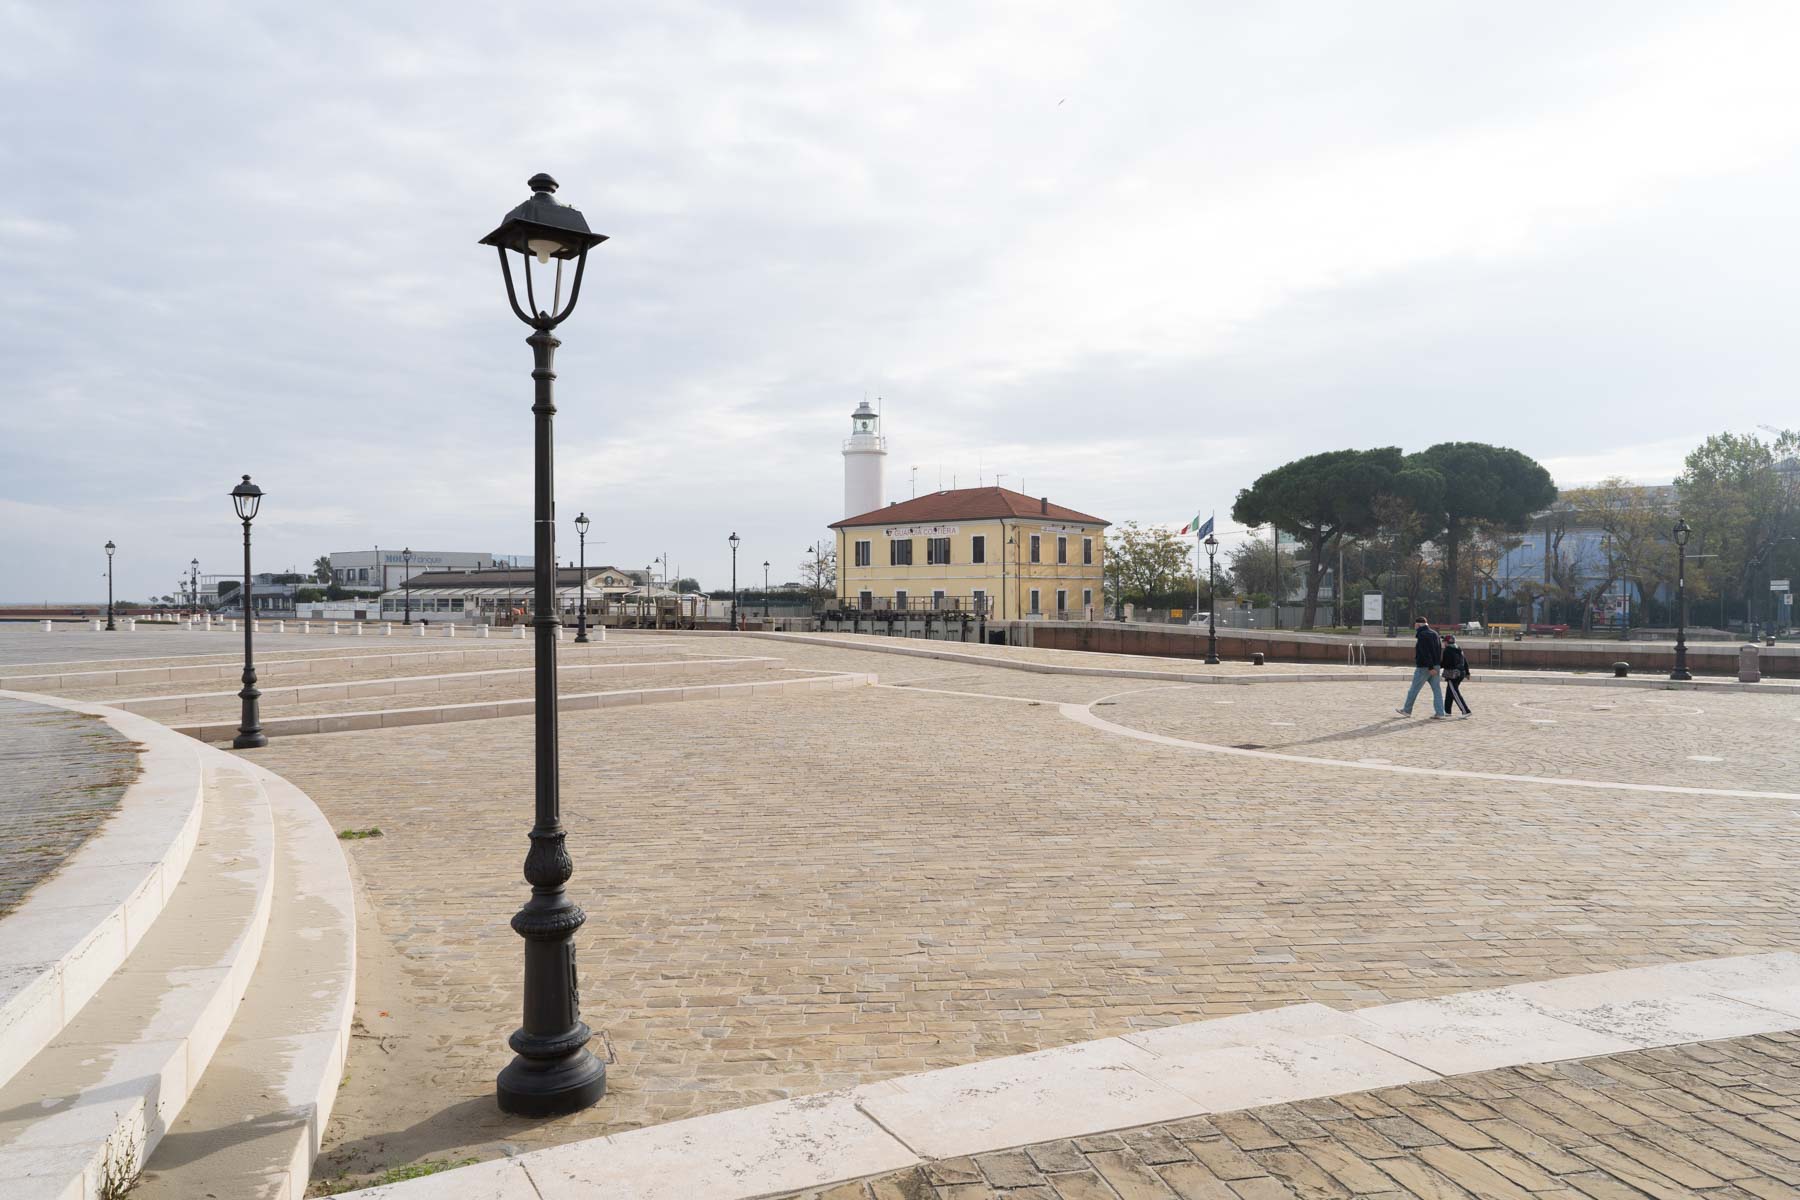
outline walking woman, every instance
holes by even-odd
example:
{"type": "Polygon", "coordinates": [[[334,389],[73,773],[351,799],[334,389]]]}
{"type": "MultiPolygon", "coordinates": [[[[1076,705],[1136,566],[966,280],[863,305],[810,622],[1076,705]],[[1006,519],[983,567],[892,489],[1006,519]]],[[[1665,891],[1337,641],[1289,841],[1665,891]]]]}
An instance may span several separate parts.
{"type": "Polygon", "coordinates": [[[1442,656],[1442,671],[1446,692],[1446,710],[1453,714],[1458,707],[1463,718],[1473,715],[1461,691],[1461,684],[1471,676],[1467,658],[1457,645],[1455,635],[1445,635],[1442,656]]]}

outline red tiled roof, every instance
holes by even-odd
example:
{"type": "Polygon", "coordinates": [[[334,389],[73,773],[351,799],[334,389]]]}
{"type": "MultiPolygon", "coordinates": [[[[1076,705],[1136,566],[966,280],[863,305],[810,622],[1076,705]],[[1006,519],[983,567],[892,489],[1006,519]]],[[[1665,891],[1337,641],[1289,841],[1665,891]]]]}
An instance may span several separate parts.
{"type": "Polygon", "coordinates": [[[831,523],[830,529],[904,523],[1009,518],[1057,520],[1106,526],[1111,522],[1053,503],[1045,504],[1041,499],[998,487],[938,491],[831,523]]]}

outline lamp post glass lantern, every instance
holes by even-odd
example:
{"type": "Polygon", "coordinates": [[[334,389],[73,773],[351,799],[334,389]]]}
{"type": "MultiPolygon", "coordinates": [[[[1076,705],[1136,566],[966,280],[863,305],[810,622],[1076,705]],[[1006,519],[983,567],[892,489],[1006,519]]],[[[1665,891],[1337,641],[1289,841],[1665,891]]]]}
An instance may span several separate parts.
{"type": "Polygon", "coordinates": [[[409,546],[403,548],[401,555],[403,562],[403,580],[404,616],[403,625],[410,626],[410,565],[412,554],[409,546]]]}
{"type": "Polygon", "coordinates": [[[589,641],[587,633],[587,614],[585,598],[585,537],[591,523],[583,511],[574,521],[578,534],[580,547],[578,632],[574,640],[578,643],[585,643],[589,641]]]}
{"type": "Polygon", "coordinates": [[[732,553],[731,584],[732,597],[731,624],[733,628],[741,628],[739,616],[739,601],[737,581],[737,553],[740,543],[739,535],[734,531],[728,538],[732,553]]]}
{"type": "Polygon", "coordinates": [[[574,936],[587,917],[567,895],[564,887],[573,872],[560,815],[556,633],[561,620],[556,593],[553,424],[555,328],[570,316],[578,300],[588,251],[607,239],[592,232],[579,211],[554,199],[559,184],[546,173],[528,180],[533,195],[509,212],[498,228],[479,241],[497,249],[510,308],[532,331],[526,340],[534,355],[534,577],[535,811],[523,873],[533,892],[510,924],[524,940],[523,1024],[508,1039],[515,1056],[496,1078],[496,1098],[501,1110],[528,1117],[562,1115],[589,1107],[605,1093],[605,1066],[586,1048],[592,1032],[581,1019],[574,936]],[[555,259],[555,273],[547,308],[535,295],[531,258],[541,267],[555,259]],[[508,254],[520,255],[527,304],[521,306],[508,254]],[[567,302],[562,299],[562,268],[569,259],[576,263],[567,302]]]}
{"type": "Polygon", "coordinates": [[[264,492],[246,474],[231,493],[235,511],[242,524],[244,557],[241,596],[244,619],[244,664],[242,675],[240,728],[232,744],[237,749],[258,748],[266,745],[268,740],[260,725],[258,688],[253,653],[254,614],[251,554],[251,525],[258,513],[264,492]]]}
{"type": "Polygon", "coordinates": [[[1687,649],[1685,641],[1685,627],[1687,616],[1687,604],[1685,590],[1685,547],[1691,534],[1691,528],[1684,519],[1679,518],[1671,533],[1678,547],[1677,620],[1677,636],[1674,657],[1674,667],[1669,676],[1671,680],[1691,680],[1692,676],[1687,664],[1687,649]]]}
{"type": "Polygon", "coordinates": [[[104,548],[108,559],[107,568],[108,589],[107,618],[105,629],[109,631],[116,631],[114,616],[114,601],[113,560],[116,549],[115,544],[109,539],[104,548]]]}
{"type": "Polygon", "coordinates": [[[193,557],[190,561],[190,583],[189,588],[192,614],[198,616],[199,612],[198,589],[197,583],[198,571],[198,559],[193,557]]]}
{"type": "Polygon", "coordinates": [[[1210,532],[1203,542],[1208,560],[1209,611],[1208,616],[1208,650],[1205,662],[1209,665],[1217,665],[1220,661],[1217,654],[1216,631],[1216,609],[1217,605],[1215,565],[1218,541],[1210,532]]]}

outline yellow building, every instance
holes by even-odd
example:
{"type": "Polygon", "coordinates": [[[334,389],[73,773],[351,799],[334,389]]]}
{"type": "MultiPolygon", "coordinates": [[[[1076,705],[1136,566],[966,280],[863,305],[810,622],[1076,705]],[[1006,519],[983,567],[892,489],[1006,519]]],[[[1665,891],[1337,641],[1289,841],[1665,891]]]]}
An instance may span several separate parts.
{"type": "Polygon", "coordinates": [[[1101,610],[1105,520],[1000,487],[940,491],[834,522],[838,565],[838,597],[845,607],[871,611],[953,610],[982,613],[992,619],[1097,619],[1101,610]]]}

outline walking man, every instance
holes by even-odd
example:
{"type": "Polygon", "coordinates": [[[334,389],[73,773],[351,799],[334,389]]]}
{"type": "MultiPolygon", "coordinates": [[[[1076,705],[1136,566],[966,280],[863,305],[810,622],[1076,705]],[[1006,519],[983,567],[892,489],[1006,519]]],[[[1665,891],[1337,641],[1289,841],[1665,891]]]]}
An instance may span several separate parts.
{"type": "Polygon", "coordinates": [[[1424,617],[1415,618],[1416,643],[1415,648],[1415,671],[1403,706],[1395,710],[1399,716],[1410,717],[1414,703],[1421,689],[1428,683],[1432,693],[1434,709],[1432,720],[1445,719],[1444,699],[1439,679],[1443,646],[1442,641],[1424,617]]]}

